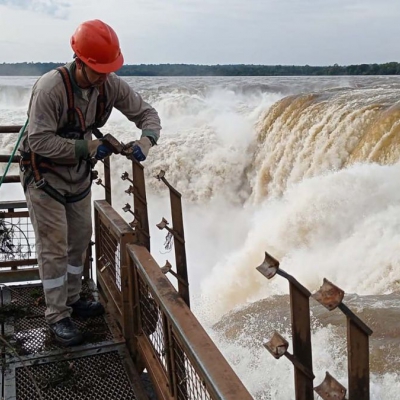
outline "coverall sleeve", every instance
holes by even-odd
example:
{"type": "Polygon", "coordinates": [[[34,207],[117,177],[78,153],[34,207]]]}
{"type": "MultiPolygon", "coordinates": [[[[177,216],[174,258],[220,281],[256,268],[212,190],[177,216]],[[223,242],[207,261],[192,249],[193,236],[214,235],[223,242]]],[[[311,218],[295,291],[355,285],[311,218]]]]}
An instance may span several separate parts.
{"type": "Polygon", "coordinates": [[[114,106],[121,112],[131,121],[135,123],[138,128],[142,130],[142,137],[147,136],[152,137],[156,143],[160,135],[161,126],[160,123],[160,119],[156,110],[149,104],[144,101],[140,95],[131,88],[127,82],[122,79],[118,79],[118,84],[117,97],[114,106]]]}
{"type": "Polygon", "coordinates": [[[58,124],[60,105],[56,97],[52,94],[37,88],[32,95],[29,112],[28,142],[30,150],[42,156],[55,159],[56,158],[76,159],[75,144],[75,140],[66,139],[56,135],[58,124]]]}

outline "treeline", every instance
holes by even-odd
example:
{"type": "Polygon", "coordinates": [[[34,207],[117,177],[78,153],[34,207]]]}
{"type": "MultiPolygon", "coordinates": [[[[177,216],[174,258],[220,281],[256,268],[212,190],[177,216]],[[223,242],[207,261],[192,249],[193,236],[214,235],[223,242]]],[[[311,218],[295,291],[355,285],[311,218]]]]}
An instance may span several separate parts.
{"type": "MultiPolygon", "coordinates": [[[[305,75],[310,76],[333,75],[400,75],[400,64],[396,62],[390,62],[382,64],[364,64],[344,66],[340,66],[336,64],[332,66],[311,66],[307,65],[303,66],[287,65],[249,65],[245,64],[227,65],[202,65],[180,64],[158,64],[124,65],[117,73],[122,76],[298,76],[305,75]]],[[[63,64],[63,63],[4,63],[0,65],[0,75],[7,76],[39,76],[63,64]]]]}

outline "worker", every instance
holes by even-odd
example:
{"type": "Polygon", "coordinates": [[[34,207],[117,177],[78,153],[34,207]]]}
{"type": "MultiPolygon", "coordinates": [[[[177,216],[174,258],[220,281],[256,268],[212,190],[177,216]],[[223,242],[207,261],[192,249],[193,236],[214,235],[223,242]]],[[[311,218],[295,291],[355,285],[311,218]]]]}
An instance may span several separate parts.
{"type": "Polygon", "coordinates": [[[99,20],[85,21],[77,28],[70,41],[74,56],[73,61],[40,77],[33,87],[28,110],[29,123],[21,143],[21,178],[35,235],[37,256],[40,276],[43,286],[46,304],[45,318],[57,341],[65,345],[79,345],[84,337],[70,317],[75,315],[82,318],[98,316],[104,314],[104,308],[100,302],[80,297],[84,261],[92,234],[91,205],[91,170],[93,159],[102,160],[110,155],[111,151],[104,141],[98,128],[102,127],[115,107],[141,130],[141,138],[130,142],[127,146],[137,161],[144,161],[153,145],[157,144],[161,128],[158,113],[124,80],[115,74],[124,61],[116,33],[110,26],[99,20]]]}

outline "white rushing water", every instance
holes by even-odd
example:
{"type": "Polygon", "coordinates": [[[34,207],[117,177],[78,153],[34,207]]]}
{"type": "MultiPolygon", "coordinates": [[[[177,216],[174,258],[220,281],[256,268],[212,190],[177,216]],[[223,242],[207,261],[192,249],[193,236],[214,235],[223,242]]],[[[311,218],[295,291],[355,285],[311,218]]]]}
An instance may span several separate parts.
{"type": "MultiPolygon", "coordinates": [[[[267,251],[281,261],[281,268],[292,274],[311,291],[318,289],[324,276],[349,293],[380,296],[400,292],[400,192],[397,185],[400,180],[399,150],[396,144],[398,100],[400,96],[400,77],[269,77],[199,78],[125,78],[159,111],[163,128],[161,139],[145,162],[153,252],[160,265],[174,260],[173,254],[164,250],[165,234],[154,227],[163,217],[170,220],[168,191],[154,176],[161,170],[165,170],[168,181],[182,193],[189,274],[193,310],[256,399],[292,400],[294,396],[293,369],[287,360],[275,361],[252,335],[256,327],[265,331],[265,341],[272,330],[279,328],[274,320],[256,321],[250,312],[242,333],[233,339],[226,332],[212,328],[225,313],[243,309],[251,303],[288,293],[287,282],[279,277],[269,282],[255,270],[267,251]]],[[[330,325],[320,325],[315,320],[313,336],[315,383],[320,384],[327,370],[347,387],[347,370],[344,338],[330,325]]],[[[0,125],[23,124],[29,99],[29,91],[35,77],[0,77],[0,125]]],[[[400,376],[395,372],[382,370],[372,374],[371,399],[394,400],[399,398],[400,376]]],[[[118,178],[129,167],[127,161],[112,157],[114,206],[119,211],[130,199],[124,192],[128,186],[118,178]]],[[[126,142],[141,135],[136,127],[116,111],[103,130],[126,142]]],[[[24,198],[20,186],[16,184],[0,188],[0,199],[24,198]]],[[[16,136],[0,135],[1,153],[11,153],[16,136]]],[[[94,186],[94,198],[102,198],[103,194],[99,186],[94,186]]],[[[396,349],[393,359],[400,360],[400,350],[396,349]]]]}

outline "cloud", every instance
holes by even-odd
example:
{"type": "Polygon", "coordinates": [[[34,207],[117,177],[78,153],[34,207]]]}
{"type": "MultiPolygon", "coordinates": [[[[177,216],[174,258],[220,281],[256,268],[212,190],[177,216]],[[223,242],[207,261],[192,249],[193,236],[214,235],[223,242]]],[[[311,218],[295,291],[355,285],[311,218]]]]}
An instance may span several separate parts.
{"type": "Polygon", "coordinates": [[[63,19],[67,18],[70,6],[69,4],[63,1],[55,0],[0,0],[0,5],[2,5],[25,10],[29,10],[34,12],[47,14],[53,17],[63,19]]]}
{"type": "Polygon", "coordinates": [[[105,0],[0,0],[0,62],[31,61],[67,61],[72,57],[68,39],[82,21],[93,19],[101,19],[112,26],[119,36],[126,64],[154,63],[241,64],[332,65],[336,63],[343,65],[366,63],[380,63],[399,60],[400,53],[397,39],[400,35],[400,25],[397,20],[400,13],[400,2],[395,0],[332,0],[325,2],[318,0],[113,0],[111,4],[105,0]],[[4,41],[15,41],[22,44],[16,48],[4,41]]]}

